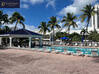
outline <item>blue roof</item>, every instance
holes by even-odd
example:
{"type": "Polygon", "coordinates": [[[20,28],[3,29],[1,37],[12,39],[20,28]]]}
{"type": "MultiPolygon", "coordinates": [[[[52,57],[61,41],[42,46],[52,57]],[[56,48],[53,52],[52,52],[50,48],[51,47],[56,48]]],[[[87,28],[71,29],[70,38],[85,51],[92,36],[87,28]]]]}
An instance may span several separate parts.
{"type": "Polygon", "coordinates": [[[4,34],[8,34],[17,35],[37,35],[42,36],[42,35],[28,30],[24,29],[20,29],[18,30],[12,31],[4,34]]]}

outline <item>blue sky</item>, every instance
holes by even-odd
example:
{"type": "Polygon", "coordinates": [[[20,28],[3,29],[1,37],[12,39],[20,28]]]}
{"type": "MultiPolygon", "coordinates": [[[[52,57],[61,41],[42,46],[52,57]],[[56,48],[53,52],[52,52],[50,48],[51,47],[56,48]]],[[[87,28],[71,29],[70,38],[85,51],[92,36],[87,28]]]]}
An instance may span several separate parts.
{"type": "MultiPolygon", "coordinates": [[[[77,14],[77,16],[81,14],[80,10],[86,5],[92,3],[90,4],[95,4],[99,3],[99,0],[21,0],[21,8],[12,8],[14,9],[8,8],[9,9],[5,8],[0,9],[4,11],[4,12],[9,14],[10,17],[12,13],[16,11],[18,12],[25,17],[25,22],[23,23],[25,23],[27,28],[31,30],[36,29],[38,25],[39,25],[41,21],[45,21],[47,22],[51,16],[57,16],[57,18],[61,18],[68,12],[73,12],[76,16],[77,14]]],[[[81,21],[77,21],[78,24],[86,24],[84,23],[79,22],[81,21]]]]}

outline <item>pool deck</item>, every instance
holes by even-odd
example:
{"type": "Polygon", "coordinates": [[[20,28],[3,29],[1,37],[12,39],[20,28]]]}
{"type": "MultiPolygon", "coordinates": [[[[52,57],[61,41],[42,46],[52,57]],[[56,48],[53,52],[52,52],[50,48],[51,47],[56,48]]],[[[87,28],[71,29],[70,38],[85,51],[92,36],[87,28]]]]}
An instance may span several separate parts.
{"type": "Polygon", "coordinates": [[[79,56],[65,55],[61,54],[49,53],[40,52],[34,51],[30,49],[29,50],[27,49],[21,50],[23,49],[3,49],[1,50],[0,51],[0,74],[99,74],[99,57],[83,57],[79,56]]]}

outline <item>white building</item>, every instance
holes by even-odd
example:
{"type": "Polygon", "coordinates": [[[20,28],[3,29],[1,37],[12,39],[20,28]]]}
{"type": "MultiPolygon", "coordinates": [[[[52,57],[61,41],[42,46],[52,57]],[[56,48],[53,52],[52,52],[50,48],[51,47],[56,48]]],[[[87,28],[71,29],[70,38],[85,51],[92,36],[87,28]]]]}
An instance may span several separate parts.
{"type": "MultiPolygon", "coordinates": [[[[96,12],[94,16],[92,16],[90,22],[90,26],[88,28],[89,33],[90,31],[94,31],[96,29],[99,33],[99,4],[97,4],[93,7],[95,7],[95,12],[96,12]]],[[[76,32],[80,34],[81,30],[71,30],[70,34],[71,33],[76,32]]]]}
{"type": "Polygon", "coordinates": [[[92,16],[91,21],[91,26],[90,30],[94,31],[94,26],[95,28],[99,33],[99,4],[96,4],[95,6],[95,10],[96,12],[94,16],[92,16]]]}

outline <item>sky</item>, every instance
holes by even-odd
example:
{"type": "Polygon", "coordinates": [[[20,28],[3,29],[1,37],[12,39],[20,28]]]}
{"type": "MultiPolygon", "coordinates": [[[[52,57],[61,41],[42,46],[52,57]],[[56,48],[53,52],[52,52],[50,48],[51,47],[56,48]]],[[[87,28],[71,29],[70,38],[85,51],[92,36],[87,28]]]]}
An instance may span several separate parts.
{"type": "MultiPolygon", "coordinates": [[[[43,21],[47,22],[49,21],[51,16],[56,16],[60,21],[65,14],[66,16],[66,13],[71,12],[69,13],[74,13],[74,15],[78,16],[82,14],[82,12],[80,11],[85,5],[90,4],[95,5],[93,4],[98,4],[99,2],[99,0],[20,0],[20,8],[0,8],[0,10],[2,10],[9,15],[9,18],[13,13],[13,12],[17,11],[18,12],[25,18],[25,20],[24,24],[26,25],[26,29],[28,29],[32,31],[38,31],[37,27],[39,27],[37,26],[41,24],[39,23],[43,21]]],[[[76,21],[79,26],[78,29],[81,29],[83,25],[84,26],[86,24],[85,22],[83,23],[80,22],[80,20],[78,20],[76,21]]],[[[14,24],[10,25],[12,24],[9,24],[10,27],[14,26],[14,24]]],[[[18,27],[21,27],[19,24],[18,27]]],[[[61,25],[60,22],[59,24],[61,25]]]]}

